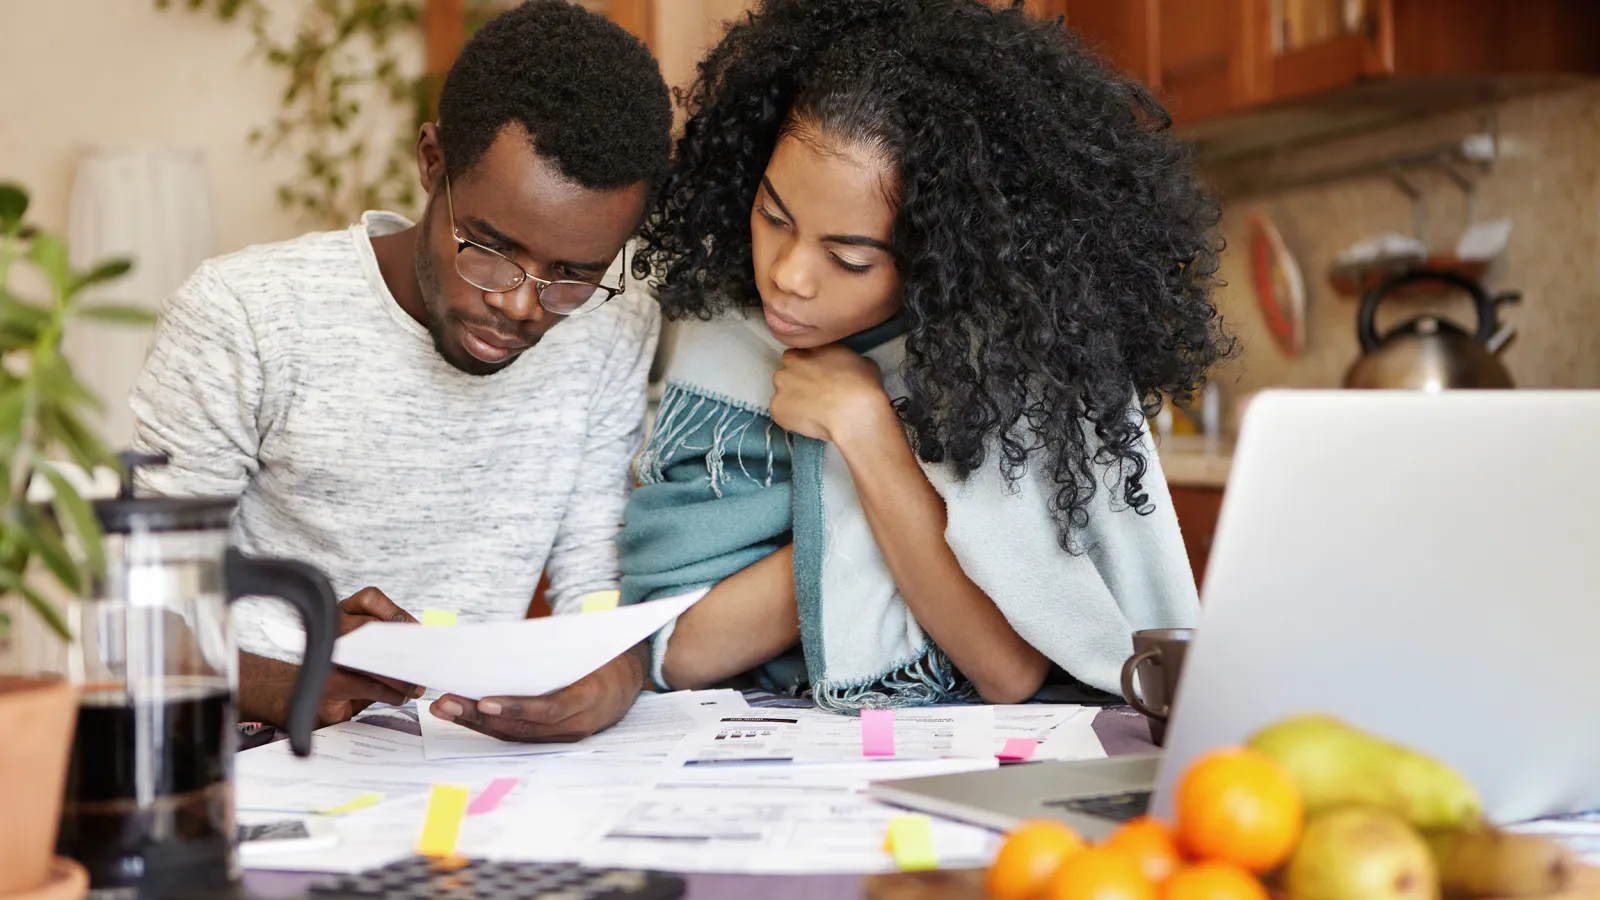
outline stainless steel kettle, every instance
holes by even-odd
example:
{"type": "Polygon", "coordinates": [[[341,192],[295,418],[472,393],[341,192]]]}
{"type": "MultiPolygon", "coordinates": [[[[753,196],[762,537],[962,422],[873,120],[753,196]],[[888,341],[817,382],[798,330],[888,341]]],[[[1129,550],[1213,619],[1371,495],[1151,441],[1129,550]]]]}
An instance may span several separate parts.
{"type": "Polygon", "coordinates": [[[1455,272],[1421,269],[1392,276],[1364,296],[1358,313],[1357,328],[1363,352],[1346,373],[1344,385],[1349,388],[1388,388],[1433,391],[1461,388],[1500,389],[1513,387],[1511,376],[1497,355],[1515,334],[1513,327],[1499,324],[1497,311],[1500,304],[1519,301],[1520,294],[1513,292],[1490,296],[1479,283],[1455,272]],[[1379,336],[1375,326],[1377,307],[1387,294],[1402,286],[1424,281],[1441,282],[1458,288],[1473,297],[1478,320],[1475,334],[1434,314],[1419,315],[1379,336]]]}

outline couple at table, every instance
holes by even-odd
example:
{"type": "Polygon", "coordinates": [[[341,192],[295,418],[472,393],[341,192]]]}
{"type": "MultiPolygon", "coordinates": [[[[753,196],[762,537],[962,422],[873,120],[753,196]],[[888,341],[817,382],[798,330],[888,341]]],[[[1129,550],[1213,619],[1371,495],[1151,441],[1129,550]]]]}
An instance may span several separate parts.
{"type": "MultiPolygon", "coordinates": [[[[1142,88],[1108,71],[1055,24],[968,0],[764,0],[707,55],[686,98],[690,117],[673,153],[669,93],[648,50],[620,28],[564,0],[531,0],[496,17],[469,41],[443,84],[437,122],[422,126],[415,155],[428,202],[418,222],[370,211],[349,228],[246,249],[205,263],[165,305],[152,352],[133,393],[137,448],[172,460],[140,475],[146,493],[239,496],[232,537],[243,551],[315,561],[342,594],[342,630],[440,607],[477,621],[522,618],[543,574],[554,614],[576,613],[589,593],[620,588],[624,604],[695,595],[696,603],[657,635],[572,686],[542,698],[438,698],[430,713],[507,740],[574,740],[617,722],[643,687],[688,690],[744,679],[838,710],[960,701],[1023,702],[1048,682],[1112,692],[1134,629],[1191,625],[1198,599],[1145,415],[1161,395],[1186,396],[1228,346],[1212,299],[1218,207],[1196,187],[1162,110],[1142,88]],[[678,323],[658,410],[646,435],[647,386],[663,314],[678,323]]],[[[293,649],[273,644],[263,623],[288,614],[263,599],[236,605],[242,718],[280,722],[295,672],[293,649]]],[[[420,694],[420,688],[337,669],[320,706],[323,724],[420,694]]]]}

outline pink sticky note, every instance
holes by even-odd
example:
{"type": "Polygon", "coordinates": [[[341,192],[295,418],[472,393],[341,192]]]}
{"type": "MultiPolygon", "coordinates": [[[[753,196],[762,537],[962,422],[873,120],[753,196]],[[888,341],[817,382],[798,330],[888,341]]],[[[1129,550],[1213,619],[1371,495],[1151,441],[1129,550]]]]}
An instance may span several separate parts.
{"type": "Polygon", "coordinates": [[[490,812],[496,808],[503,798],[513,790],[519,783],[519,779],[514,777],[501,777],[491,781],[489,785],[472,800],[466,811],[466,815],[478,815],[490,812]]]}
{"type": "Polygon", "coordinates": [[[863,709],[860,715],[862,730],[862,741],[863,755],[870,757],[891,757],[895,755],[894,736],[894,715],[892,710],[884,709],[863,709]]]}
{"type": "Polygon", "coordinates": [[[1031,758],[1040,742],[1037,738],[1020,738],[1014,737],[1007,739],[1003,748],[997,755],[998,759],[1009,761],[1025,761],[1031,758]]]}

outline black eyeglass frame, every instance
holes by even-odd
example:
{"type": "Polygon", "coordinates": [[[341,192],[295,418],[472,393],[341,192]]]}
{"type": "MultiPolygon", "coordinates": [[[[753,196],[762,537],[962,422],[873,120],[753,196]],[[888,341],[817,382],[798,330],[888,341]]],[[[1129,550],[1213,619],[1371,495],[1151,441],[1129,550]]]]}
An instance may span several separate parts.
{"type": "Polygon", "coordinates": [[[592,311],[625,291],[627,271],[626,247],[623,252],[623,264],[618,286],[614,288],[598,283],[571,279],[547,280],[531,274],[519,263],[499,251],[462,236],[457,225],[449,176],[445,175],[448,212],[453,240],[457,245],[456,274],[473,287],[489,293],[510,293],[529,281],[534,284],[536,297],[541,306],[550,313],[565,316],[579,315],[592,311]],[[520,277],[508,287],[489,287],[476,282],[461,270],[461,255],[469,246],[502,260],[520,272],[520,277]],[[593,288],[597,292],[604,292],[603,298],[596,303],[592,294],[571,310],[554,309],[544,301],[544,291],[554,285],[569,285],[593,288]]]}

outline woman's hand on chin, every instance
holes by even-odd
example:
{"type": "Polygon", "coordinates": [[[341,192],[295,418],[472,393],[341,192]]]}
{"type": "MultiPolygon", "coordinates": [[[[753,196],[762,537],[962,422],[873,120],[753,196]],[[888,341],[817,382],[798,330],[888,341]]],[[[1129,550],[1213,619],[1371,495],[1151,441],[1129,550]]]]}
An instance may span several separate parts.
{"type": "Polygon", "coordinates": [[[815,349],[789,350],[784,353],[782,365],[773,377],[775,391],[771,404],[773,422],[791,433],[840,444],[852,435],[897,420],[882,385],[880,371],[873,361],[839,344],[830,344],[815,349]]]}

